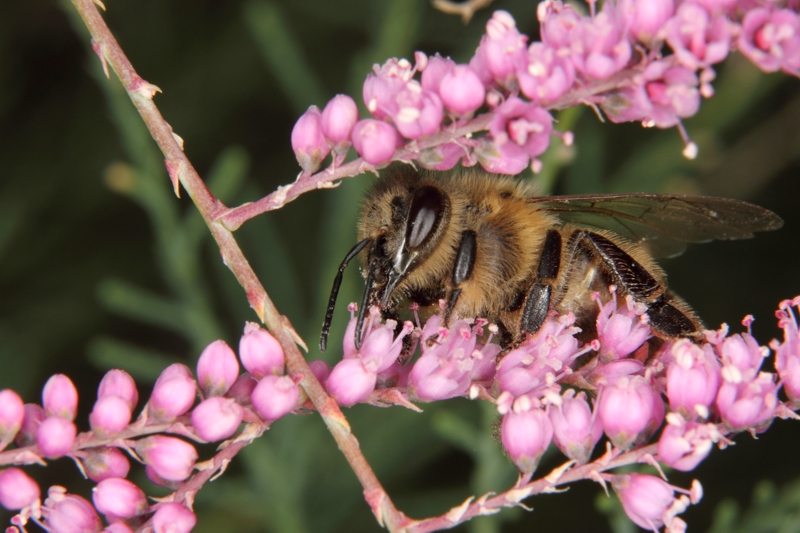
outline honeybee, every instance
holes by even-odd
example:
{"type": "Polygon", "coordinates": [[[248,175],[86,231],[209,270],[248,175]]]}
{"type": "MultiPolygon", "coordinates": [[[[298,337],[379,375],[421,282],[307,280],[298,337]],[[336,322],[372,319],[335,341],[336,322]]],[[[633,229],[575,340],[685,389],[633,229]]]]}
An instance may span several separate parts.
{"type": "Polygon", "coordinates": [[[620,194],[560,196],[535,196],[531,186],[518,180],[469,169],[451,173],[419,172],[407,166],[393,168],[372,187],[361,208],[357,243],[344,258],[333,284],[319,346],[324,351],[345,266],[360,253],[366,283],[356,326],[355,343],[360,348],[365,312],[372,304],[380,307],[384,317],[395,317],[398,303],[405,300],[427,307],[444,300],[444,326],[456,317],[483,317],[498,324],[504,349],[521,343],[527,334],[536,334],[550,311],[575,313],[577,326],[593,331],[597,305],[590,296],[596,291],[608,297],[609,285],[617,286],[617,294],[643,304],[655,335],[662,338],[699,337],[703,325],[689,306],[666,287],[666,275],[653,258],[679,255],[688,243],[753,237],[753,232],[779,229],[784,222],[773,212],[743,201],[714,197],[650,194],[620,194]]]}

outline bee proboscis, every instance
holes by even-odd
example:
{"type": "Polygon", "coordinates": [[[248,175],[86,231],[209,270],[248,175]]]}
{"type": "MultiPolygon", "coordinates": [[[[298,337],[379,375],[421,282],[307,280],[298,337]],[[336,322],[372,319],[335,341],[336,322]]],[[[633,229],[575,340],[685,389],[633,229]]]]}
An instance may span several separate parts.
{"type": "Polygon", "coordinates": [[[689,306],[667,288],[665,274],[653,258],[679,255],[689,243],[748,238],[755,232],[781,228],[783,220],[771,211],[740,200],[699,196],[652,194],[605,194],[566,196],[535,196],[530,186],[518,180],[469,169],[452,173],[419,172],[408,167],[393,167],[373,186],[362,206],[358,228],[358,243],[345,257],[335,278],[319,345],[324,351],[343,272],[350,261],[360,253],[366,284],[356,326],[355,343],[359,349],[366,308],[378,304],[386,318],[396,316],[396,305],[405,299],[426,308],[444,300],[444,326],[455,317],[482,317],[497,323],[503,333],[501,343],[506,347],[521,343],[527,334],[536,334],[550,312],[574,313],[579,326],[590,329],[598,305],[590,298],[594,291],[608,296],[609,286],[616,286],[619,295],[643,304],[654,333],[660,338],[699,337],[703,325],[689,306]]]}

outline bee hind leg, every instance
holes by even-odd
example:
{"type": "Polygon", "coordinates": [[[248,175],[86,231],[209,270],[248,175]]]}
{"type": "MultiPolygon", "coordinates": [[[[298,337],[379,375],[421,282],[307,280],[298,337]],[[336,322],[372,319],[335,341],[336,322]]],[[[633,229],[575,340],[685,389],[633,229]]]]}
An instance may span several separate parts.
{"type": "Polygon", "coordinates": [[[624,292],[630,294],[636,301],[646,305],[651,326],[657,335],[664,337],[695,337],[699,335],[700,323],[685,303],[666,290],[664,280],[660,280],[615,243],[601,235],[583,230],[577,230],[571,238],[577,243],[582,242],[587,244],[591,252],[601,259],[607,271],[624,292]]]}

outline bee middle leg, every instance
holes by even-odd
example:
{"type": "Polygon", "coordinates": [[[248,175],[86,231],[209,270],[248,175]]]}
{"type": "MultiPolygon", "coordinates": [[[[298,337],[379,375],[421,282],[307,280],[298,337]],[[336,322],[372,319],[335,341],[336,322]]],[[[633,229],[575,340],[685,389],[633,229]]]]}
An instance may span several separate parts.
{"type": "Polygon", "coordinates": [[[553,292],[553,285],[557,280],[561,266],[562,244],[561,234],[555,230],[549,230],[546,235],[544,244],[537,269],[536,277],[525,298],[521,314],[519,328],[519,337],[516,341],[520,343],[526,333],[534,334],[540,329],[550,309],[553,292]]]}
{"type": "Polygon", "coordinates": [[[462,234],[451,277],[452,289],[449,293],[444,313],[444,319],[443,323],[445,326],[449,325],[452,313],[462,292],[461,284],[471,277],[474,267],[477,249],[477,236],[475,231],[469,230],[465,230],[462,234]]]}

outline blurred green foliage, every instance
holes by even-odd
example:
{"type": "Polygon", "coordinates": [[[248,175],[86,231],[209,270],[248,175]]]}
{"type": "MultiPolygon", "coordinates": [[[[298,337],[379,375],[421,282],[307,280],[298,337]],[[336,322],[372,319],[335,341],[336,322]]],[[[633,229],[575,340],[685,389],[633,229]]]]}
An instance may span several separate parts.
{"type": "MultiPolygon", "coordinates": [[[[189,200],[174,198],[159,153],[116,79],[106,80],[71,5],[42,0],[0,2],[0,388],[13,387],[28,401],[38,401],[39,389],[50,374],[64,371],[79,384],[82,400],[79,422],[83,431],[98,381],[107,368],[123,367],[136,376],[146,400],[148,384],[172,361],[192,364],[206,343],[219,337],[236,347],[245,320],[256,320],[189,200]]],[[[434,10],[425,0],[283,0],[107,0],[106,20],[141,75],[164,90],[154,101],[185,143],[186,151],[215,194],[230,206],[252,201],[293,180],[298,170],[288,141],[293,122],[311,103],[321,107],[336,92],[360,97],[362,81],[373,63],[421,50],[469,60],[491,11],[481,11],[469,25],[434,10]]],[[[720,67],[715,94],[686,125],[701,151],[695,162],[683,159],[678,132],[601,123],[589,108],[561,113],[558,127],[575,131],[576,145],[568,149],[555,142],[537,179],[543,193],[635,191],[696,192],[749,199],[777,211],[787,221],[784,230],[749,241],[692,247],[683,257],[664,262],[673,288],[691,302],[709,326],[755,314],[755,334],[764,343],[778,334],[772,315],[778,301],[799,294],[797,237],[800,226],[800,83],[781,74],[764,75],[738,56],[720,67]]],[[[199,531],[377,531],[355,479],[316,415],[284,419],[237,458],[226,474],[198,493],[199,531]]],[[[460,400],[425,406],[425,413],[359,406],[346,412],[367,456],[401,509],[415,518],[440,513],[472,494],[506,489],[516,476],[492,437],[495,416],[489,406],[460,400]]],[[[309,358],[337,359],[336,342],[324,357],[314,349],[333,273],[354,240],[359,197],[375,178],[369,175],[345,181],[338,189],[308,194],[281,210],[249,221],[236,236],[276,304],[313,348],[309,358]]],[[[800,426],[780,420],[756,442],[745,434],[726,452],[716,452],[693,475],[673,474],[672,481],[685,485],[698,476],[706,488],[705,500],[685,515],[693,530],[708,529],[717,503],[727,497],[747,506],[752,486],[766,478],[743,522],[776,524],[758,531],[797,531],[785,525],[796,512],[796,447],[800,426]]],[[[610,506],[610,522],[592,504],[600,488],[583,482],[565,494],[533,498],[534,512],[506,511],[459,528],[471,532],[626,530],[610,506]]],[[[45,486],[56,483],[88,493],[89,487],[65,458],[44,471],[31,467],[45,486]]],[[[492,6],[512,12],[524,33],[538,35],[534,0],[502,0],[492,6]]],[[[713,531],[730,531],[740,514],[726,502],[713,519],[713,531]]],[[[354,267],[346,275],[339,301],[356,301],[361,283],[354,267]]],[[[347,315],[340,305],[331,338],[341,338],[347,315]]],[[[562,459],[553,453],[542,469],[552,468],[562,459]]]]}

